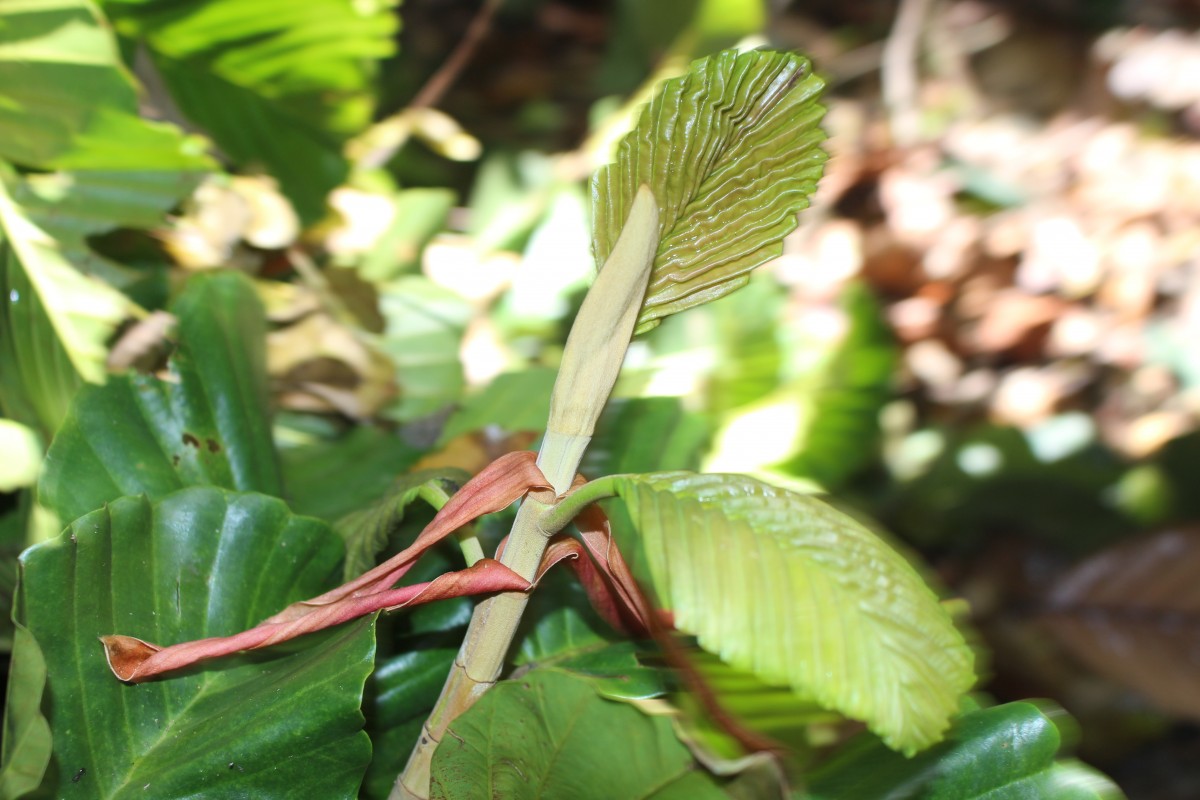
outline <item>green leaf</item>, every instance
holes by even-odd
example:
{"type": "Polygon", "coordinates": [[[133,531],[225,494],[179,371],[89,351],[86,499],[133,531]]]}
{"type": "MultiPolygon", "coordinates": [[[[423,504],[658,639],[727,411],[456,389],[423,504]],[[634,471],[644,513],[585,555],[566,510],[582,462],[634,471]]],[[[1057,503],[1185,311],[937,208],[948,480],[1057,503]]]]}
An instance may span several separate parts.
{"type": "Polygon", "coordinates": [[[6,4],[0,34],[0,157],[26,166],[47,169],[205,169],[212,165],[202,154],[199,141],[186,139],[174,127],[139,119],[136,87],[121,63],[114,38],[92,3],[85,0],[27,0],[6,4]]]}
{"type": "MultiPolygon", "coordinates": [[[[271,654],[242,657],[216,669],[199,669],[186,676],[139,685],[121,684],[109,671],[97,636],[119,632],[162,643],[231,634],[254,624],[292,602],[318,593],[334,584],[343,548],[324,523],[292,515],[279,499],[202,487],[184,490],[153,504],[145,498],[121,498],[75,522],[61,537],[25,552],[15,617],[34,635],[47,667],[45,712],[54,738],[54,757],[46,789],[52,793],[108,798],[136,793],[165,797],[190,796],[199,790],[228,796],[353,797],[371,753],[359,709],[363,684],[373,664],[374,640],[370,619],[344,626],[271,654]]],[[[30,724],[26,715],[9,710],[8,725],[30,724]]],[[[34,656],[21,647],[14,652],[14,665],[34,656]]]]}
{"type": "Polygon", "coordinates": [[[1017,702],[968,712],[958,719],[945,742],[909,760],[889,751],[875,738],[862,734],[834,758],[810,774],[808,800],[900,800],[905,797],[926,800],[1019,800],[1038,797],[1047,800],[1092,800],[1121,798],[1121,792],[1103,775],[1075,761],[1057,760],[1071,721],[1061,709],[1047,703],[1017,702]]]}
{"type": "Polygon", "coordinates": [[[323,214],[325,195],[344,178],[348,169],[340,152],[341,139],[364,128],[372,116],[372,85],[378,61],[393,54],[397,18],[389,2],[355,3],[344,0],[316,0],[299,4],[281,0],[112,0],[106,4],[120,32],[145,43],[182,113],[211,134],[219,146],[241,166],[264,165],[278,180],[302,217],[311,222],[323,214]]]}
{"type": "Polygon", "coordinates": [[[629,705],[599,697],[588,680],[553,670],[534,670],[519,680],[500,683],[453,723],[433,757],[431,795],[436,800],[466,800],[495,797],[642,798],[691,800],[725,797],[714,779],[698,768],[687,749],[676,739],[668,717],[646,715],[629,705]]]}
{"type": "Polygon", "coordinates": [[[891,746],[910,754],[939,740],[957,706],[958,697],[973,684],[972,654],[944,608],[908,562],[858,522],[813,497],[782,490],[743,476],[667,472],[609,477],[577,492],[579,502],[614,493],[623,499],[638,534],[654,590],[680,630],[697,635],[700,645],[734,667],[750,671],[766,684],[791,686],[800,697],[864,722],[891,746]]]}
{"type": "Polygon", "coordinates": [[[464,380],[459,354],[459,346],[472,312],[468,303],[456,294],[435,284],[422,276],[406,276],[380,287],[380,310],[386,321],[386,329],[377,344],[396,366],[401,398],[386,411],[390,418],[407,421],[427,416],[456,401],[462,393],[464,380]]]}
{"type": "Polygon", "coordinates": [[[413,465],[424,452],[400,437],[375,427],[359,426],[337,439],[313,442],[286,449],[282,452],[283,471],[290,505],[298,513],[315,516],[332,522],[375,501],[385,494],[395,479],[413,465]]]}
{"type": "Polygon", "coordinates": [[[343,571],[345,580],[350,580],[375,566],[378,554],[382,552],[405,518],[408,506],[420,499],[439,510],[454,492],[471,477],[464,471],[453,468],[416,471],[399,477],[387,495],[371,507],[352,512],[338,521],[335,528],[347,545],[347,555],[343,571]]]}
{"type": "Polygon", "coordinates": [[[0,360],[5,375],[3,400],[8,413],[36,419],[47,433],[54,431],[64,414],[70,396],[83,380],[99,383],[105,379],[106,341],[130,312],[131,304],[123,295],[96,279],[79,272],[71,265],[53,238],[35,224],[14,200],[0,172],[0,271],[0,309],[0,332],[5,342],[0,360]]]}
{"type": "Polygon", "coordinates": [[[517,372],[510,372],[499,375],[484,389],[467,397],[459,409],[449,417],[439,439],[439,445],[445,445],[456,437],[494,425],[509,433],[529,431],[544,431],[549,413],[549,400],[557,373],[554,368],[534,367],[517,372]]]}
{"type": "Polygon", "coordinates": [[[47,673],[45,659],[36,641],[25,626],[17,623],[13,639],[14,655],[9,671],[3,730],[3,749],[0,753],[0,797],[9,798],[18,797],[37,788],[41,784],[52,755],[52,736],[48,722],[40,711],[47,673]]]}
{"type": "Polygon", "coordinates": [[[164,214],[195,188],[201,176],[199,171],[156,169],[148,162],[143,169],[64,172],[28,175],[16,189],[15,198],[25,208],[31,220],[55,239],[63,255],[81,272],[99,277],[120,290],[143,278],[143,274],[105,258],[91,249],[86,239],[118,228],[153,229],[164,224],[164,214]]]}
{"type": "Polygon", "coordinates": [[[686,75],[666,81],[633,130],[620,145],[615,163],[600,170],[592,180],[594,249],[597,263],[603,265],[615,244],[640,184],[652,189],[660,209],[660,243],[638,326],[639,333],[655,326],[661,318],[724,295],[747,283],[749,271],[782,253],[782,238],[796,227],[796,212],[807,206],[827,156],[819,145],[825,136],[817,125],[825,110],[815,101],[823,86],[806,59],[789,53],[727,51],[696,61],[686,75]]]}
{"type": "Polygon", "coordinates": [[[666,468],[698,469],[701,454],[708,442],[710,431],[708,422],[703,416],[687,411],[679,399],[672,397],[646,397],[612,400],[598,422],[595,438],[585,457],[583,472],[590,475],[653,471],[666,468]]]}
{"type": "Polygon", "coordinates": [[[85,387],[77,397],[47,456],[44,476],[40,488],[42,501],[67,522],[125,495],[147,494],[153,501],[186,486],[210,484],[235,489],[281,494],[280,472],[270,434],[264,349],[265,319],[251,282],[237,273],[207,273],[194,276],[172,309],[179,319],[180,346],[171,360],[166,381],[138,374],[115,376],[103,387],[85,387]]]}

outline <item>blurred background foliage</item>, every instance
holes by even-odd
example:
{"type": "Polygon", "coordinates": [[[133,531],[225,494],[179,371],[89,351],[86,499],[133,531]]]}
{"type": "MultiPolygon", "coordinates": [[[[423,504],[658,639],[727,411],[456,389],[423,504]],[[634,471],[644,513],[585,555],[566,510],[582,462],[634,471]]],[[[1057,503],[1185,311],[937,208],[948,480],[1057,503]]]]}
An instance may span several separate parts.
{"type": "MultiPolygon", "coordinates": [[[[266,358],[285,488],[295,511],[333,521],[383,495],[401,471],[453,467],[473,472],[503,452],[536,443],[566,332],[593,273],[586,178],[604,162],[653,84],[719,47],[768,45],[807,53],[828,80],[829,165],[817,196],[778,258],[736,294],[667,321],[636,341],[585,468],[595,473],[677,468],[738,472],[834,497],[918,550],[949,594],[966,598],[991,666],[982,688],[999,700],[1052,697],[1081,721],[1080,755],[1110,773],[1132,799],[1200,797],[1200,585],[1200,432],[1200,11],[1186,3],[992,0],[812,0],[427,0],[343,2],[112,0],[103,3],[140,94],[126,78],[100,87],[142,113],[209,137],[222,171],[198,150],[158,157],[169,184],[130,168],[122,153],[73,153],[17,137],[0,146],[7,196],[61,243],[64,257],[91,282],[29,285],[31,272],[8,268],[2,288],[10,301],[0,348],[1,589],[10,597],[19,549],[59,530],[31,493],[45,448],[77,386],[110,370],[159,370],[171,348],[169,304],[189,272],[232,266],[254,278],[268,318],[266,358]],[[54,293],[91,293],[99,322],[64,344],[60,359],[29,372],[18,297],[40,291],[55,322],[54,293]],[[61,179],[86,158],[110,171],[61,179]]],[[[151,138],[129,144],[141,157],[167,150],[151,138]]],[[[397,714],[382,689],[379,715],[397,714]]]]}

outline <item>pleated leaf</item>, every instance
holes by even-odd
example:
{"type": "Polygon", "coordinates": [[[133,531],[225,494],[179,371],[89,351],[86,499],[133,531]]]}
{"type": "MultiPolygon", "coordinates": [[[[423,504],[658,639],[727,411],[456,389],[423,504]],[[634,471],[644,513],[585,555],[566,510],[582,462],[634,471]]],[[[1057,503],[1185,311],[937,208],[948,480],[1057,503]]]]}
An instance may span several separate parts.
{"type": "Polygon", "coordinates": [[[782,490],[743,476],[667,472],[613,477],[595,483],[623,498],[638,535],[655,591],[680,630],[697,635],[700,645],[736,668],[748,670],[767,684],[790,686],[800,697],[864,722],[894,748],[911,754],[939,740],[961,696],[973,683],[972,654],[939,601],[907,561],[861,524],[813,497],[782,490]]]}
{"type": "MultiPolygon", "coordinates": [[[[161,642],[233,633],[336,583],[343,546],[324,522],[292,515],[281,500],[202,487],[184,490],[153,504],[143,497],[124,497],[74,522],[61,537],[25,552],[14,617],[32,633],[37,652],[28,652],[19,638],[13,656],[14,669],[44,657],[46,698],[41,706],[9,706],[5,729],[37,732],[36,717],[44,713],[54,741],[43,790],[54,797],[354,797],[371,752],[360,709],[364,682],[373,665],[374,641],[371,620],[362,620],[297,642],[294,647],[238,658],[180,676],[140,685],[123,684],[112,676],[97,637],[120,631],[161,642]]],[[[29,754],[23,773],[34,773],[29,754]]]]}
{"type": "Polygon", "coordinates": [[[728,294],[746,283],[750,270],[782,254],[782,239],[797,226],[796,213],[807,206],[827,157],[819,145],[825,137],[818,124],[825,110],[816,102],[823,85],[805,58],[789,53],[725,51],[695,62],[687,74],[667,81],[644,111],[635,129],[621,142],[615,162],[597,172],[592,181],[594,253],[600,266],[612,251],[640,184],[651,187],[660,210],[660,242],[637,331],[651,329],[664,317],[728,294]]]}

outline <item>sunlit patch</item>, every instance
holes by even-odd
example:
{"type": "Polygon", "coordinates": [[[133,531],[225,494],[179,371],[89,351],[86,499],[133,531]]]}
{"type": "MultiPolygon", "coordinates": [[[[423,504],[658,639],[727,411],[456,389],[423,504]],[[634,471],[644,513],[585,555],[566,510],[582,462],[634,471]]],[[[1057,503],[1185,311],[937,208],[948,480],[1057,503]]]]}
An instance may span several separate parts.
{"type": "Polygon", "coordinates": [[[788,398],[753,407],[737,414],[731,418],[717,436],[713,452],[705,465],[705,471],[724,472],[749,472],[784,460],[795,453],[797,443],[802,434],[805,413],[796,400],[788,398]]]}

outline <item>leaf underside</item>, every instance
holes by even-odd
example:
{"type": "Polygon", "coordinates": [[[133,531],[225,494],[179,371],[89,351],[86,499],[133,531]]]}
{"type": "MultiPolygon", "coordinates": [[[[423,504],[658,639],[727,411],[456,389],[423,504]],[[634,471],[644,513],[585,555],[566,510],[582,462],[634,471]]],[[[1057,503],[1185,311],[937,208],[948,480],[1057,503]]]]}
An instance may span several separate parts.
{"type": "Polygon", "coordinates": [[[640,185],[649,185],[660,209],[660,241],[638,326],[638,333],[653,327],[664,317],[723,296],[747,283],[749,271],[782,254],[782,239],[797,226],[796,213],[807,206],[827,157],[820,145],[825,135],[818,126],[825,109],[816,102],[823,85],[805,58],[790,53],[725,51],[694,63],[688,74],[666,81],[631,133],[621,143],[615,163],[598,170],[592,181],[594,254],[602,266],[612,251],[640,185]]]}
{"type": "Polygon", "coordinates": [[[624,500],[637,531],[655,591],[680,630],[697,635],[700,645],[735,667],[748,670],[768,684],[790,686],[801,697],[864,722],[892,747],[910,754],[940,739],[960,697],[973,683],[972,654],[939,601],[907,561],[859,523],[813,497],[785,491],[742,476],[669,472],[611,477],[616,493],[624,500]]]}

